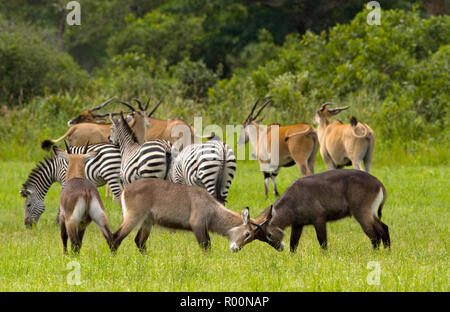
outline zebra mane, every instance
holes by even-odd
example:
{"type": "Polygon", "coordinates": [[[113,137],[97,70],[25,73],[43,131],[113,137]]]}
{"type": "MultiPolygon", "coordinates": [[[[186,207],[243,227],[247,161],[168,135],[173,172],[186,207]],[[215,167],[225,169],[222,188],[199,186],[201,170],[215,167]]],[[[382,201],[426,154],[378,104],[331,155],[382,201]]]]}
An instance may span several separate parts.
{"type": "Polygon", "coordinates": [[[38,162],[35,168],[33,168],[27,179],[23,185],[22,186],[25,191],[29,186],[33,185],[36,177],[39,177],[39,173],[42,169],[44,167],[48,165],[52,162],[54,161],[56,154],[55,156],[52,152],[51,156],[47,155],[44,158],[44,159],[38,162]]]}
{"type": "Polygon", "coordinates": [[[138,143],[138,141],[135,133],[131,128],[128,123],[123,116],[123,114],[120,115],[120,116],[122,123],[123,127],[125,128],[125,132],[129,134],[130,135],[133,142],[138,143]]]}

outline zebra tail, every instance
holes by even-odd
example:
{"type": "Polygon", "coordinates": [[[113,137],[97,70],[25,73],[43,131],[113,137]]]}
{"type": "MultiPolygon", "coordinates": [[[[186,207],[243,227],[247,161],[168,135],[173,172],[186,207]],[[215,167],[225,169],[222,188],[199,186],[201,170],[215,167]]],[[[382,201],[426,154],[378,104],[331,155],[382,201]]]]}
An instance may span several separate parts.
{"type": "Polygon", "coordinates": [[[225,198],[221,195],[221,191],[223,176],[224,170],[226,163],[226,159],[227,155],[226,151],[225,144],[226,143],[222,142],[222,159],[221,164],[218,175],[217,176],[215,187],[215,192],[217,200],[221,202],[221,203],[225,203],[226,202],[225,198]]]}

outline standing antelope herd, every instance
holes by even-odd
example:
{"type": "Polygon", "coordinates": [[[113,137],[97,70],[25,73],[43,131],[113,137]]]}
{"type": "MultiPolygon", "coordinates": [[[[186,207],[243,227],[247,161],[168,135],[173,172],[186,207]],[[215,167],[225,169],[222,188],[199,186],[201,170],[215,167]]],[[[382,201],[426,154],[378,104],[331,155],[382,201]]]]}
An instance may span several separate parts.
{"type": "Polygon", "coordinates": [[[219,140],[212,140],[213,136],[203,137],[196,134],[193,127],[179,119],[162,120],[152,117],[161,101],[148,113],[149,100],[145,106],[137,99],[138,109],[129,103],[113,98],[84,112],[68,122],[69,129],[61,138],[42,141],[42,148],[47,149],[63,139],[67,147],[64,151],[53,146],[53,153],[38,164],[29,175],[20,193],[25,199],[25,224],[28,228],[38,221],[45,208],[44,199],[51,185],[56,181],[62,185],[57,221],[60,226],[64,252],[67,253],[67,240],[70,239],[73,253],[79,252],[86,227],[92,220],[98,225],[112,252],[116,252],[123,239],[135,228],[139,228],[134,242],[142,253],[146,250],[146,242],[153,225],[192,231],[201,247],[207,250],[210,246],[209,231],[225,236],[229,240],[231,250],[237,251],[255,239],[263,241],[278,250],[284,250],[283,235],[285,227],[291,226],[290,251],[295,252],[304,225],[313,225],[321,248],[327,248],[326,222],[354,216],[376,249],[382,242],[385,247],[391,247],[388,226],[381,221],[381,211],[386,199],[386,190],[382,183],[369,173],[374,150],[375,134],[369,126],[352,117],[348,125],[329,118],[350,107],[329,108],[333,103],[323,103],[316,112],[314,120],[318,127],[303,123],[284,126],[275,123],[264,127],[258,117],[271,100],[267,100],[258,108],[259,98],[254,104],[241,129],[238,145],[250,142],[264,178],[265,198],[271,181],[274,194],[280,196],[275,181],[281,168],[296,165],[304,177],[296,179],[281,196],[255,219],[250,218],[250,210],[246,206],[241,214],[229,209],[224,205],[237,168],[235,154],[230,146],[219,140]],[[110,231],[106,214],[97,187],[105,184],[109,187],[122,210],[122,223],[115,233],[110,231]],[[116,100],[130,110],[126,112],[93,113],[116,100]],[[318,149],[328,171],[314,174],[314,167],[318,149]],[[359,170],[338,170],[350,165],[359,170]],[[111,124],[103,119],[108,116],[111,124]],[[198,143],[202,138],[209,141],[198,143]]]}

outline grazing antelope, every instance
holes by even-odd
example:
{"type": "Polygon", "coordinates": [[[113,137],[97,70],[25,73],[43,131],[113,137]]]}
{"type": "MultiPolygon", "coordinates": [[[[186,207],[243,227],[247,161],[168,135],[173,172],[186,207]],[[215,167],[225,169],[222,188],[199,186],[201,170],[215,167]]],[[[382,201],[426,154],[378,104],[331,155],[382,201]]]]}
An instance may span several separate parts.
{"type": "Polygon", "coordinates": [[[175,229],[189,230],[193,232],[198,242],[203,249],[207,250],[211,244],[208,231],[215,232],[228,238],[231,250],[237,251],[243,246],[245,238],[250,236],[251,226],[247,208],[241,215],[228,209],[220,203],[203,188],[178,184],[163,180],[150,178],[144,178],[127,185],[121,194],[119,202],[123,212],[123,220],[121,225],[113,235],[112,252],[116,251],[125,237],[136,227],[140,228],[135,239],[136,244],[140,251],[144,252],[146,248],[145,243],[154,224],[175,229]]]}
{"type": "MultiPolygon", "coordinates": [[[[48,156],[38,163],[36,167],[32,170],[22,188],[20,195],[25,198],[25,218],[24,220],[25,226],[30,227],[38,221],[45,209],[44,199],[48,191],[54,182],[58,182],[64,188],[66,180],[67,161],[58,157],[53,153],[50,157],[48,156]]],[[[97,152],[96,156],[85,163],[85,175],[87,179],[91,181],[98,187],[102,186],[106,183],[111,189],[115,199],[119,197],[121,191],[120,178],[120,168],[121,160],[120,151],[117,146],[110,144],[98,144],[88,146],[87,152],[97,152]]],[[[84,152],[84,146],[82,147],[70,147],[70,154],[80,154],[84,152]]],[[[57,217],[57,223],[59,223],[59,214],[57,217]]]]}
{"type": "Polygon", "coordinates": [[[298,124],[286,126],[280,126],[276,124],[269,125],[265,128],[259,126],[262,119],[256,120],[261,112],[271,101],[270,99],[263,104],[255,114],[253,114],[259,101],[259,98],[253,106],[250,113],[242,125],[242,130],[238,141],[238,145],[242,145],[246,143],[250,140],[250,144],[255,152],[264,176],[265,196],[267,199],[269,179],[273,185],[275,195],[279,196],[276,184],[276,179],[281,167],[288,167],[297,164],[298,168],[303,175],[309,175],[314,174],[314,168],[318,147],[318,138],[315,130],[310,124],[298,124]],[[271,151],[273,137],[271,132],[278,130],[278,151],[271,151]],[[263,168],[274,159],[278,159],[278,164],[270,169],[263,168]]]}
{"type": "Polygon", "coordinates": [[[332,103],[326,102],[316,112],[315,121],[318,125],[318,131],[320,146],[320,152],[328,170],[335,169],[340,169],[348,165],[353,165],[354,169],[362,170],[362,161],[364,161],[365,171],[369,173],[372,159],[375,141],[375,135],[373,131],[368,125],[358,122],[356,118],[352,117],[349,124],[344,124],[339,121],[329,122],[329,117],[349,108],[349,106],[334,108],[328,108],[332,103]]]}
{"type": "Polygon", "coordinates": [[[222,203],[226,202],[227,195],[233,179],[236,169],[236,160],[233,151],[228,145],[221,141],[212,140],[201,144],[193,144],[186,146],[178,155],[174,147],[172,151],[172,161],[168,176],[169,181],[181,184],[192,185],[196,185],[204,188],[213,196],[222,203]]]}
{"type": "Polygon", "coordinates": [[[365,234],[369,237],[374,248],[378,248],[382,239],[385,248],[390,247],[390,239],[388,226],[381,221],[381,212],[386,199],[386,191],[384,185],[375,177],[363,171],[351,169],[345,170],[332,170],[295,180],[281,197],[261,214],[252,224],[251,236],[247,239],[246,244],[256,238],[266,242],[278,250],[282,250],[284,246],[283,242],[284,228],[291,226],[290,248],[292,252],[296,250],[304,225],[314,225],[319,243],[322,248],[327,249],[327,241],[326,222],[340,219],[345,217],[352,216],[359,222],[365,234]]]}
{"type": "Polygon", "coordinates": [[[105,113],[101,114],[94,113],[94,111],[102,109],[104,107],[111,102],[117,98],[114,96],[103,103],[99,105],[85,111],[83,111],[80,115],[73,119],[68,121],[68,126],[70,127],[76,124],[83,123],[95,123],[104,124],[105,122],[106,121],[102,118],[109,116],[109,113],[105,113]]]}
{"type": "MultiPolygon", "coordinates": [[[[69,121],[70,127],[64,135],[57,139],[51,140],[45,140],[41,143],[41,147],[46,150],[49,150],[52,145],[65,139],[68,141],[70,146],[84,146],[88,141],[90,144],[109,143],[110,130],[111,124],[100,123],[91,121],[79,123],[74,122],[81,119],[81,115],[76,118],[69,121]]],[[[134,117],[136,111],[131,105],[122,101],[118,101],[121,103],[132,109],[132,117],[134,117]]],[[[132,119],[127,121],[130,123],[130,127],[134,128],[134,118],[130,118],[132,119]]],[[[99,106],[103,107],[116,98],[112,98],[99,106]]],[[[82,114],[84,115],[88,115],[88,110],[82,114]]],[[[120,113],[107,113],[113,115],[117,115],[120,113]]],[[[141,144],[146,140],[140,139],[141,144]]]]}
{"type": "Polygon", "coordinates": [[[101,198],[95,185],[90,181],[85,178],[85,173],[84,164],[88,161],[96,156],[96,152],[87,152],[88,144],[86,146],[83,154],[71,154],[66,143],[66,151],[54,147],[54,151],[57,156],[68,162],[66,176],[67,182],[60,195],[60,221],[61,237],[63,245],[64,253],[67,253],[67,239],[70,238],[72,251],[77,254],[80,251],[85,230],[92,220],[98,225],[109,246],[111,245],[112,234],[109,228],[108,221],[106,216],[101,198]]]}

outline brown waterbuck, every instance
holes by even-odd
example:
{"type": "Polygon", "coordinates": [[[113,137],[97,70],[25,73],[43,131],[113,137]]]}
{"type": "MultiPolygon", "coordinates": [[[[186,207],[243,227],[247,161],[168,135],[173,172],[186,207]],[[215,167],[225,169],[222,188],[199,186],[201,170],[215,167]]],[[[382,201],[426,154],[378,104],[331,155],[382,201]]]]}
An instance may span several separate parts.
{"type": "MultiPolygon", "coordinates": [[[[92,110],[98,109],[103,107],[116,98],[114,97],[96,107],[83,113],[76,118],[68,122],[71,126],[64,135],[57,139],[51,140],[45,140],[41,143],[42,149],[48,150],[54,144],[65,139],[68,141],[70,146],[84,146],[88,141],[92,144],[109,143],[110,130],[111,124],[103,123],[98,123],[95,119],[84,118],[87,116],[93,116],[92,110]],[[74,123],[80,121],[84,121],[80,123],[74,123]]],[[[117,101],[131,109],[131,114],[128,120],[130,126],[135,130],[134,127],[135,122],[134,117],[137,111],[134,107],[127,103],[119,100],[117,101]]],[[[103,115],[117,115],[120,113],[107,113],[103,115]]],[[[155,111],[159,104],[148,114],[150,115],[155,111]]],[[[145,111],[140,102],[139,101],[140,109],[145,111]]],[[[145,141],[141,138],[140,142],[141,144],[145,141]]]]}
{"type": "Polygon", "coordinates": [[[329,118],[334,115],[336,115],[340,112],[349,108],[349,106],[334,108],[334,109],[326,107],[333,104],[328,102],[323,104],[316,112],[315,121],[318,125],[318,131],[320,146],[320,152],[328,170],[333,169],[340,169],[348,165],[353,165],[354,168],[362,170],[362,163],[364,160],[365,171],[369,173],[373,155],[375,140],[375,132],[367,125],[357,121],[356,117],[352,117],[349,124],[344,124],[338,120],[330,123],[329,118]]]}
{"type": "Polygon", "coordinates": [[[71,154],[66,142],[66,151],[54,147],[54,151],[57,156],[67,161],[68,165],[66,173],[66,183],[60,195],[60,208],[59,221],[64,253],[67,253],[67,243],[68,237],[70,238],[72,251],[77,254],[80,250],[85,230],[92,220],[96,223],[110,246],[111,242],[112,236],[101,198],[95,185],[90,181],[85,178],[85,173],[84,164],[96,156],[96,152],[87,153],[88,145],[87,143],[83,154],[71,154]]]}
{"type": "Polygon", "coordinates": [[[381,212],[386,199],[386,190],[382,183],[375,177],[363,171],[351,169],[344,169],[340,170],[332,170],[295,180],[281,197],[250,224],[253,226],[250,237],[246,238],[245,244],[256,238],[268,243],[278,250],[282,250],[284,246],[282,242],[285,228],[291,225],[290,250],[295,251],[303,229],[304,225],[314,225],[319,243],[323,249],[327,249],[327,241],[326,222],[340,219],[345,217],[352,216],[359,222],[365,234],[369,237],[374,248],[378,248],[382,239],[385,248],[390,247],[390,239],[388,226],[381,221],[381,212]]]}
{"type": "Polygon", "coordinates": [[[115,252],[125,237],[136,227],[140,227],[136,237],[135,242],[140,251],[144,253],[146,241],[154,224],[175,229],[189,230],[193,232],[200,246],[206,250],[211,246],[208,230],[220,234],[228,238],[231,250],[238,251],[244,243],[245,238],[250,236],[251,227],[247,208],[243,211],[242,215],[226,208],[204,189],[199,187],[176,184],[165,180],[150,178],[142,178],[126,186],[122,192],[119,201],[123,214],[123,220],[121,226],[113,235],[112,251],[115,252]]]}
{"type": "Polygon", "coordinates": [[[259,126],[262,119],[256,120],[261,112],[271,101],[270,99],[263,104],[255,114],[254,113],[260,99],[258,99],[253,106],[248,116],[242,126],[242,130],[238,141],[238,145],[246,144],[249,140],[252,147],[255,152],[264,176],[265,196],[267,199],[269,179],[273,185],[275,195],[279,196],[276,184],[276,179],[281,167],[288,167],[297,164],[298,168],[303,175],[309,175],[314,174],[314,166],[319,145],[316,131],[311,125],[303,123],[286,126],[281,126],[277,124],[273,124],[266,127],[259,126]],[[276,142],[271,141],[276,138],[276,142]]]}

